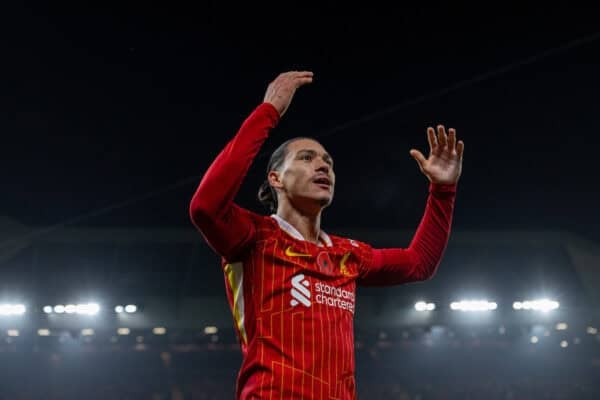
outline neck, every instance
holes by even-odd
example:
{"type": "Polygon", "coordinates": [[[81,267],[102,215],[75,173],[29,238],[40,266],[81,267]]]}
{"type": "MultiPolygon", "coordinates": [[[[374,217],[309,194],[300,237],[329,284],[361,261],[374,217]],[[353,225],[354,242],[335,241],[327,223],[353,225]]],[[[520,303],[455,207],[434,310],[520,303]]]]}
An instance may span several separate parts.
{"type": "Polygon", "coordinates": [[[277,215],[282,218],[294,227],[302,236],[305,240],[313,243],[318,244],[320,231],[321,211],[314,213],[307,213],[293,207],[288,203],[279,204],[277,211],[277,215]]]}

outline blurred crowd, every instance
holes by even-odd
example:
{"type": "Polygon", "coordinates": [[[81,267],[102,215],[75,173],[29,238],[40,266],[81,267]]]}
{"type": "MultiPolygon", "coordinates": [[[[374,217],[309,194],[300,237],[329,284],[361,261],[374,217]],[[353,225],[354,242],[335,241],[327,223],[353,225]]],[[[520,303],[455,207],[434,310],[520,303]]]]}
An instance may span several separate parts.
{"type": "MultiPolygon", "coordinates": [[[[587,347],[565,349],[555,346],[551,348],[534,351],[517,343],[505,349],[489,346],[461,348],[414,346],[378,346],[371,348],[357,349],[356,366],[358,399],[436,400],[473,399],[497,400],[564,399],[600,399],[600,385],[596,381],[600,371],[600,343],[589,342],[587,347]]],[[[100,350],[81,347],[49,351],[45,349],[2,351],[0,355],[0,400],[29,400],[33,399],[56,400],[108,400],[221,400],[234,398],[236,376],[241,359],[238,349],[225,347],[189,351],[191,348],[179,348],[175,351],[145,349],[141,350],[117,348],[100,350]]]]}

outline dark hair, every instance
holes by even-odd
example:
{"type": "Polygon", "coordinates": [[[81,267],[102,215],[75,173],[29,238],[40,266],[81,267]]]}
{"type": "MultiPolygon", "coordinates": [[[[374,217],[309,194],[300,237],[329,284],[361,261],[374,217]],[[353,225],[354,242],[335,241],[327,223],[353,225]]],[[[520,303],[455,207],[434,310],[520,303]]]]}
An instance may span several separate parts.
{"type": "MultiPolygon", "coordinates": [[[[315,140],[314,138],[306,137],[296,137],[289,139],[276,148],[269,160],[266,171],[268,176],[269,171],[277,170],[281,167],[288,153],[288,145],[293,142],[302,139],[315,140]]],[[[258,192],[258,201],[262,204],[271,212],[276,212],[278,206],[277,199],[277,195],[275,190],[269,183],[268,179],[266,179],[260,186],[258,192]]]]}

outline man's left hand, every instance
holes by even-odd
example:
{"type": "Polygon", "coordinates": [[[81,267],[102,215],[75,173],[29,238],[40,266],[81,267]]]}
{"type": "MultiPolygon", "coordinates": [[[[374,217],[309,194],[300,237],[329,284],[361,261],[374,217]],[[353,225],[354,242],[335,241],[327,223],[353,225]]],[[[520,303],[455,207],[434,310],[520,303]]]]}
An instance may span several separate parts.
{"type": "Polygon", "coordinates": [[[426,175],[430,182],[438,184],[456,184],[461,174],[464,145],[463,141],[456,141],[456,133],[454,129],[450,128],[447,135],[443,125],[437,125],[437,138],[433,127],[427,129],[428,140],[430,145],[430,153],[428,158],[426,159],[421,152],[415,149],[410,149],[410,154],[417,162],[421,171],[426,175]]]}

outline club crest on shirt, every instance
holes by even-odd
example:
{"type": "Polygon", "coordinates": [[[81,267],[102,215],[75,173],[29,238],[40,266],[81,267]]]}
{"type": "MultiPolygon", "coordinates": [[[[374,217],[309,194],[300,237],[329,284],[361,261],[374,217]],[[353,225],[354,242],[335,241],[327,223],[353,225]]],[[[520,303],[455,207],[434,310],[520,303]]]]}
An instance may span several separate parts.
{"type": "Polygon", "coordinates": [[[351,252],[346,252],[348,253],[345,253],[340,262],[340,271],[342,275],[346,277],[350,277],[354,275],[349,269],[346,265],[346,263],[351,254],[351,252]]]}

